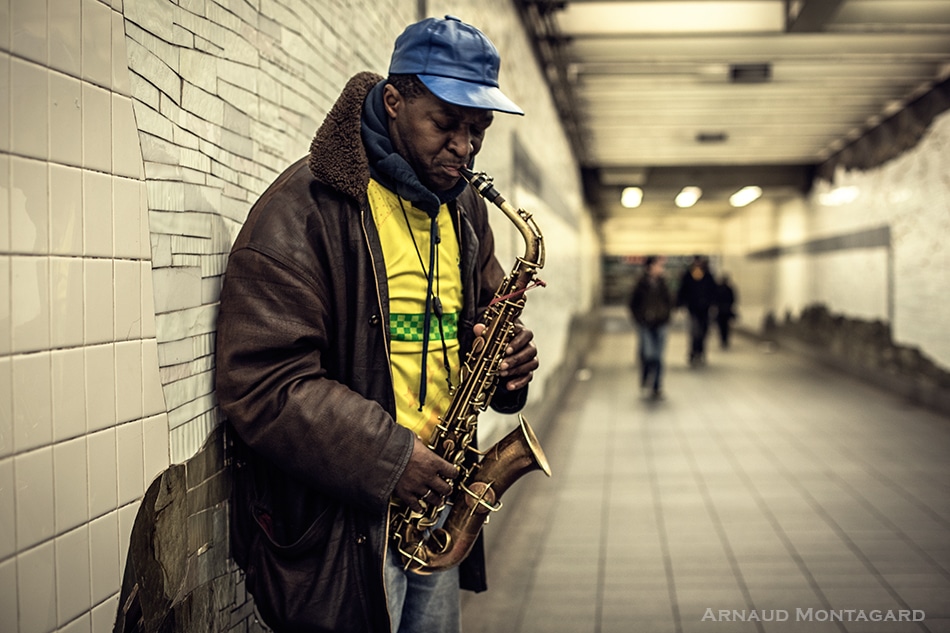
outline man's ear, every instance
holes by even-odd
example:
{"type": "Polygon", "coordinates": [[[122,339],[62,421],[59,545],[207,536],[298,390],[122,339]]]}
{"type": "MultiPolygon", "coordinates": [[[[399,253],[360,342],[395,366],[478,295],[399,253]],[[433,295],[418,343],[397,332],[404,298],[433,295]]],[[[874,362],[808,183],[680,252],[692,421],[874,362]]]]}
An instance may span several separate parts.
{"type": "Polygon", "coordinates": [[[384,106],[388,116],[392,119],[395,119],[398,111],[402,106],[404,102],[404,98],[392,84],[387,83],[384,87],[384,93],[383,98],[384,106]]]}

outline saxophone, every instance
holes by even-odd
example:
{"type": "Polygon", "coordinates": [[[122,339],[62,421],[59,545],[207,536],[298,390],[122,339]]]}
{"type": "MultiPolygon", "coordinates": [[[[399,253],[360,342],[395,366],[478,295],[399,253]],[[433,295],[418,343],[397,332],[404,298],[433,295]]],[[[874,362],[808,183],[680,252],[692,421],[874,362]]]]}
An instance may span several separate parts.
{"type": "Polygon", "coordinates": [[[528,472],[540,469],[549,477],[551,473],[547,459],[533,431],[524,418],[519,415],[519,425],[486,452],[479,452],[473,445],[479,413],[488,407],[498,382],[498,368],[515,333],[516,320],[523,310],[525,291],[533,285],[544,285],[535,275],[545,262],[542,236],[530,214],[509,204],[493,187],[491,177],[463,168],[462,175],[485,198],[500,208],[519,230],[526,244],[525,254],[518,258],[514,268],[499,286],[482,319],[487,329],[476,341],[462,366],[459,385],[452,390],[449,408],[440,419],[433,437],[428,446],[441,457],[460,468],[452,492],[444,503],[426,504],[423,500],[424,512],[417,512],[400,502],[396,503],[389,524],[390,537],[406,569],[422,575],[454,567],[465,559],[490,515],[501,508],[501,496],[515,481],[528,472]]]}

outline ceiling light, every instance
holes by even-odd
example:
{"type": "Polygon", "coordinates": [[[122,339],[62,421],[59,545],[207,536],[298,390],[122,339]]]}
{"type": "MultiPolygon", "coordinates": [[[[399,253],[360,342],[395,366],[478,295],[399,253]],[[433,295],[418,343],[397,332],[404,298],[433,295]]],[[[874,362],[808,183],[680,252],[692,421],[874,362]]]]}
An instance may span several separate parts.
{"type": "MultiPolygon", "coordinates": [[[[726,34],[749,33],[783,33],[786,24],[784,0],[759,0],[755,2],[743,0],[637,0],[622,2],[568,2],[557,18],[560,24],[569,25],[571,31],[596,34],[621,33],[631,35],[660,35],[690,33],[697,34],[720,33],[726,34]]],[[[546,2],[539,5],[555,4],[546,2]]]]}
{"type": "Polygon", "coordinates": [[[761,187],[755,186],[746,186],[733,194],[729,199],[730,204],[734,207],[744,207],[762,196],[762,191],[761,187]]]}
{"type": "Polygon", "coordinates": [[[701,188],[696,186],[685,186],[677,195],[674,201],[676,205],[681,208],[685,208],[692,207],[698,201],[702,194],[701,188]]]}
{"type": "Polygon", "coordinates": [[[643,192],[641,188],[637,187],[627,187],[622,191],[621,200],[621,204],[626,208],[635,208],[641,205],[643,196],[643,192]]]}
{"type": "Polygon", "coordinates": [[[854,186],[841,186],[819,195],[819,203],[825,206],[840,206],[848,204],[854,201],[858,196],[858,188],[854,186]]]}

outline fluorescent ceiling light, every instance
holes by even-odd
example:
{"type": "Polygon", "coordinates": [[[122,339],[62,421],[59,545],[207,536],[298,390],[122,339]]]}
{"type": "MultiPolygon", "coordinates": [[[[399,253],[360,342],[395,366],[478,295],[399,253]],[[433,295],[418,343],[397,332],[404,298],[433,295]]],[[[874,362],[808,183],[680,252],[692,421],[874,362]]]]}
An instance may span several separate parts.
{"type": "Polygon", "coordinates": [[[692,207],[698,201],[702,194],[701,188],[694,186],[685,186],[676,197],[674,201],[677,207],[684,208],[692,207]]]}
{"type": "Polygon", "coordinates": [[[621,2],[600,1],[586,2],[569,2],[564,10],[557,14],[559,27],[566,34],[576,33],[599,34],[619,33],[644,35],[722,33],[780,33],[785,30],[786,8],[784,0],[759,0],[752,2],[745,0],[642,0],[621,2]]]}
{"type": "Polygon", "coordinates": [[[762,196],[762,191],[761,187],[755,186],[746,186],[733,194],[729,199],[730,204],[734,207],[744,207],[762,196]]]}
{"type": "Polygon", "coordinates": [[[826,206],[840,206],[848,204],[852,202],[857,198],[859,191],[857,187],[853,186],[841,186],[819,195],[819,203],[826,206]]]}
{"type": "Polygon", "coordinates": [[[621,197],[621,204],[626,208],[635,208],[641,205],[643,196],[643,192],[641,188],[637,187],[626,187],[623,191],[621,197]]]}

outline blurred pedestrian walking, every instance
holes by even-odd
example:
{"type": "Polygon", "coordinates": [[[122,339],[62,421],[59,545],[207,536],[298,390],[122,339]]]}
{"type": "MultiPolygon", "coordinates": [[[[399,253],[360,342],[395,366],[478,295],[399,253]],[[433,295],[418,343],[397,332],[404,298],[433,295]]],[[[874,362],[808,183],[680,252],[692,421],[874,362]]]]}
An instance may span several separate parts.
{"type": "Polygon", "coordinates": [[[738,316],[734,306],[737,302],[737,295],[728,274],[722,274],[717,287],[716,298],[716,320],[719,332],[721,348],[725,349],[729,348],[732,323],[738,316]]]}
{"type": "Polygon", "coordinates": [[[691,366],[706,364],[705,345],[709,328],[710,312],[716,300],[717,285],[709,269],[708,259],[704,256],[696,255],[683,275],[677,294],[677,307],[685,307],[689,317],[689,331],[690,341],[689,362],[691,366]]]}
{"type": "Polygon", "coordinates": [[[657,256],[646,257],[643,272],[637,281],[629,301],[629,307],[637,328],[638,336],[638,357],[641,369],[641,389],[647,392],[654,400],[663,396],[662,387],[663,357],[665,349],[669,323],[673,306],[673,299],[665,279],[665,260],[657,256]]]}

